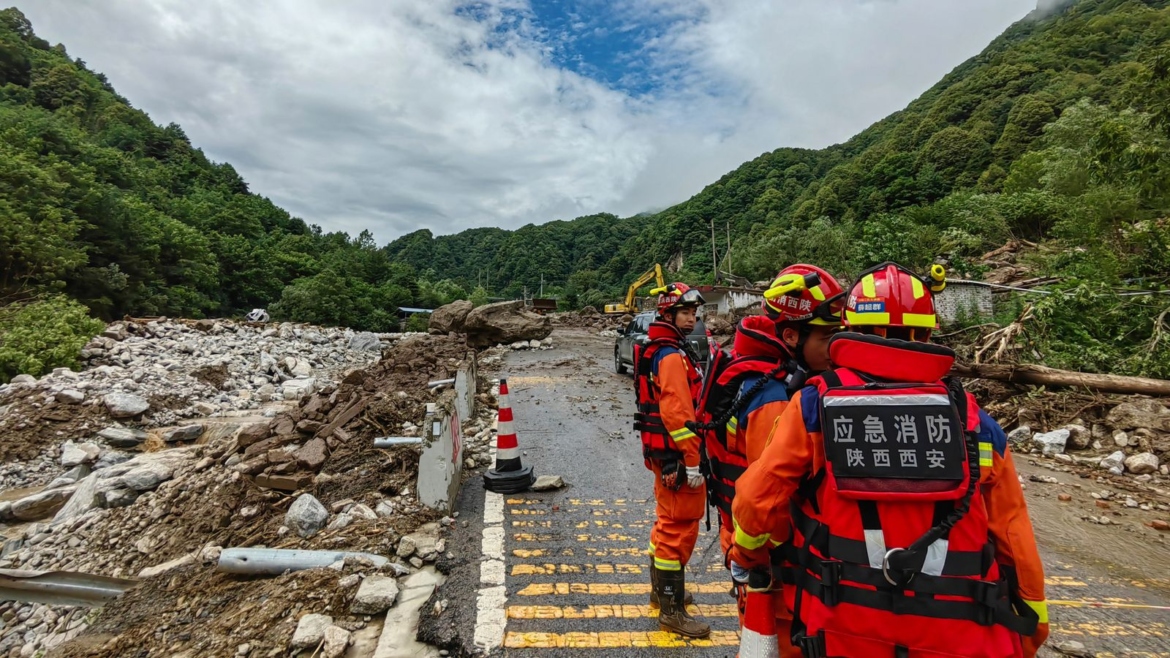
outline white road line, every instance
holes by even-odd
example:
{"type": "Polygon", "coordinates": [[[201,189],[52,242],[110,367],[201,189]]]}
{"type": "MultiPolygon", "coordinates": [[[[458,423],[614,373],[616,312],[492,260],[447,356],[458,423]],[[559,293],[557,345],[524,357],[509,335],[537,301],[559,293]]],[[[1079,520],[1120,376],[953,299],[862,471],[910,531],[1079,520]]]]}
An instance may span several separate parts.
{"type": "MultiPolygon", "coordinates": [[[[500,494],[485,490],[483,539],[481,545],[482,557],[480,579],[481,586],[477,600],[477,617],[474,638],[474,645],[489,651],[502,645],[506,623],[506,611],[504,539],[504,497],[500,494]]],[[[496,448],[491,447],[492,468],[495,464],[496,448]]]]}

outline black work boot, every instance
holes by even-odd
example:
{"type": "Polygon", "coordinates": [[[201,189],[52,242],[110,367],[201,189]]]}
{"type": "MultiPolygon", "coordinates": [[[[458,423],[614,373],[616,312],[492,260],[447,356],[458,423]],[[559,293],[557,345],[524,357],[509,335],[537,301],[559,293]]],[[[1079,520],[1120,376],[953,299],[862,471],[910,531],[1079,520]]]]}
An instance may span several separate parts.
{"type": "Polygon", "coordinates": [[[694,618],[687,612],[684,600],[685,594],[685,574],[684,570],[670,571],[654,569],[657,573],[651,578],[656,580],[658,597],[661,604],[659,618],[660,630],[671,632],[690,638],[707,638],[710,633],[710,626],[694,618]]]}
{"type": "MultiPolygon", "coordinates": [[[[658,579],[653,555],[650,559],[651,584],[652,586],[650,596],[650,605],[651,609],[660,609],[660,603],[657,584],[658,579]]],[[[691,592],[685,593],[685,606],[693,605],[694,601],[691,592]]]]}

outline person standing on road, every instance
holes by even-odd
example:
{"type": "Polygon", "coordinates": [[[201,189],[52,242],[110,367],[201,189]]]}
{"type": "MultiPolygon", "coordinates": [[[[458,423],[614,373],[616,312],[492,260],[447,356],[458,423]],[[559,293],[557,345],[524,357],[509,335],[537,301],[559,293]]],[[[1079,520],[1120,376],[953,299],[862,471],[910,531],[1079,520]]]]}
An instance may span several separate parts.
{"type": "Polygon", "coordinates": [[[699,292],[682,283],[673,283],[659,290],[656,321],[650,325],[647,344],[635,348],[634,366],[637,409],[634,424],[642,439],[643,455],[647,466],[655,475],[656,520],[651,533],[649,551],[651,558],[651,607],[660,606],[659,624],[661,629],[692,638],[703,638],[711,634],[709,625],[693,618],[685,608],[691,601],[685,590],[685,567],[693,551],[706,507],[706,490],[700,470],[700,440],[687,425],[695,420],[695,404],[702,380],[695,364],[697,360],[686,338],[696,325],[697,309],[705,302],[699,292]]]}
{"type": "MultiPolygon", "coordinates": [[[[787,406],[789,397],[803,386],[809,375],[829,369],[829,340],[840,327],[840,314],[844,301],[844,288],[827,272],[812,265],[796,264],[781,270],[766,293],[762,307],[764,315],[745,317],[737,328],[731,355],[709,375],[700,410],[700,419],[715,426],[706,432],[704,444],[709,467],[708,490],[720,517],[720,542],[725,556],[734,542],[732,510],[736,479],[761,455],[775,422],[787,406]]],[[[785,605],[779,576],[783,558],[777,548],[772,550],[772,563],[775,573],[773,603],[782,658],[798,658],[801,652],[788,641],[791,616],[785,605]]],[[[741,626],[746,603],[747,572],[731,562],[741,626]]]]}
{"type": "Polygon", "coordinates": [[[796,584],[788,598],[794,614],[793,642],[808,656],[843,658],[942,655],[964,658],[1032,658],[1048,636],[1043,570],[1026,506],[1004,432],[955,381],[943,381],[955,359],[953,351],[928,342],[937,325],[932,292],[946,284],[941,266],[925,281],[897,264],[885,263],[862,274],[846,298],[844,331],[829,342],[832,370],[810,381],[782,414],[760,459],[738,480],[733,505],[735,540],[730,559],[749,569],[768,567],[768,546],[790,541],[796,584]]]}

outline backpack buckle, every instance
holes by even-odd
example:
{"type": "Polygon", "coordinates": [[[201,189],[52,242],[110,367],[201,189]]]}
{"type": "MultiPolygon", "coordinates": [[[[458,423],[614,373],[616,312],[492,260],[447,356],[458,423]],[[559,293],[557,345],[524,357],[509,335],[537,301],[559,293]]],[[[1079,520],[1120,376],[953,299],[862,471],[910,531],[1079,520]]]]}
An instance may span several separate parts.
{"type": "Polygon", "coordinates": [[[892,557],[896,559],[898,554],[907,552],[907,549],[901,548],[894,548],[887,551],[882,562],[882,574],[886,581],[896,588],[904,588],[913,580],[915,573],[914,571],[891,566],[890,562],[892,557]]]}
{"type": "Polygon", "coordinates": [[[831,561],[825,560],[821,562],[820,577],[822,588],[822,601],[825,606],[829,607],[833,607],[837,605],[839,601],[839,587],[841,579],[842,569],[842,563],[838,561],[831,561]]]}
{"type": "Polygon", "coordinates": [[[819,633],[812,636],[804,635],[794,638],[795,644],[802,650],[802,655],[806,658],[827,658],[824,637],[819,633]]]}

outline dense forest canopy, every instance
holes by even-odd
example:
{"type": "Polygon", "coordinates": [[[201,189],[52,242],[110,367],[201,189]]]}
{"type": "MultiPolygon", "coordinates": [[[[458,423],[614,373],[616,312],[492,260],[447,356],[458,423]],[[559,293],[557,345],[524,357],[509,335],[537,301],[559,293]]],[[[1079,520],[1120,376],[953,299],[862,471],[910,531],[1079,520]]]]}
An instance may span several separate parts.
{"type": "Polygon", "coordinates": [[[1118,297],[1117,287],[1161,289],[1170,273],[1170,0],[1083,0],[1045,4],[1051,10],[1023,19],[909,105],[844,143],[820,150],[781,148],[751,160],[684,202],[653,215],[624,218],[603,214],[509,230],[485,227],[437,237],[422,229],[379,248],[370,234],[325,233],[252,192],[230,164],[211,162],[175,124],[161,127],[115,92],[104,76],[38,37],[18,9],[0,12],[0,380],[13,373],[15,360],[2,356],[22,318],[70,317],[60,331],[83,331],[72,303],[103,319],[132,315],[230,316],[263,306],[280,318],[393,331],[399,306],[432,307],[463,296],[479,302],[543,290],[572,307],[609,301],[633,278],[658,261],[689,282],[711,282],[711,228],[719,234],[719,269],[761,280],[793,260],[813,261],[845,276],[879,260],[894,259],[919,267],[942,258],[961,273],[979,275],[975,257],[1016,237],[1042,243],[1031,264],[1038,271],[1059,276],[1068,293],[1049,297],[1037,309],[1036,347],[1052,365],[1170,375],[1170,352],[1162,339],[1162,296],[1118,297]],[[49,304],[60,313],[37,313],[29,304],[49,304]]]}

